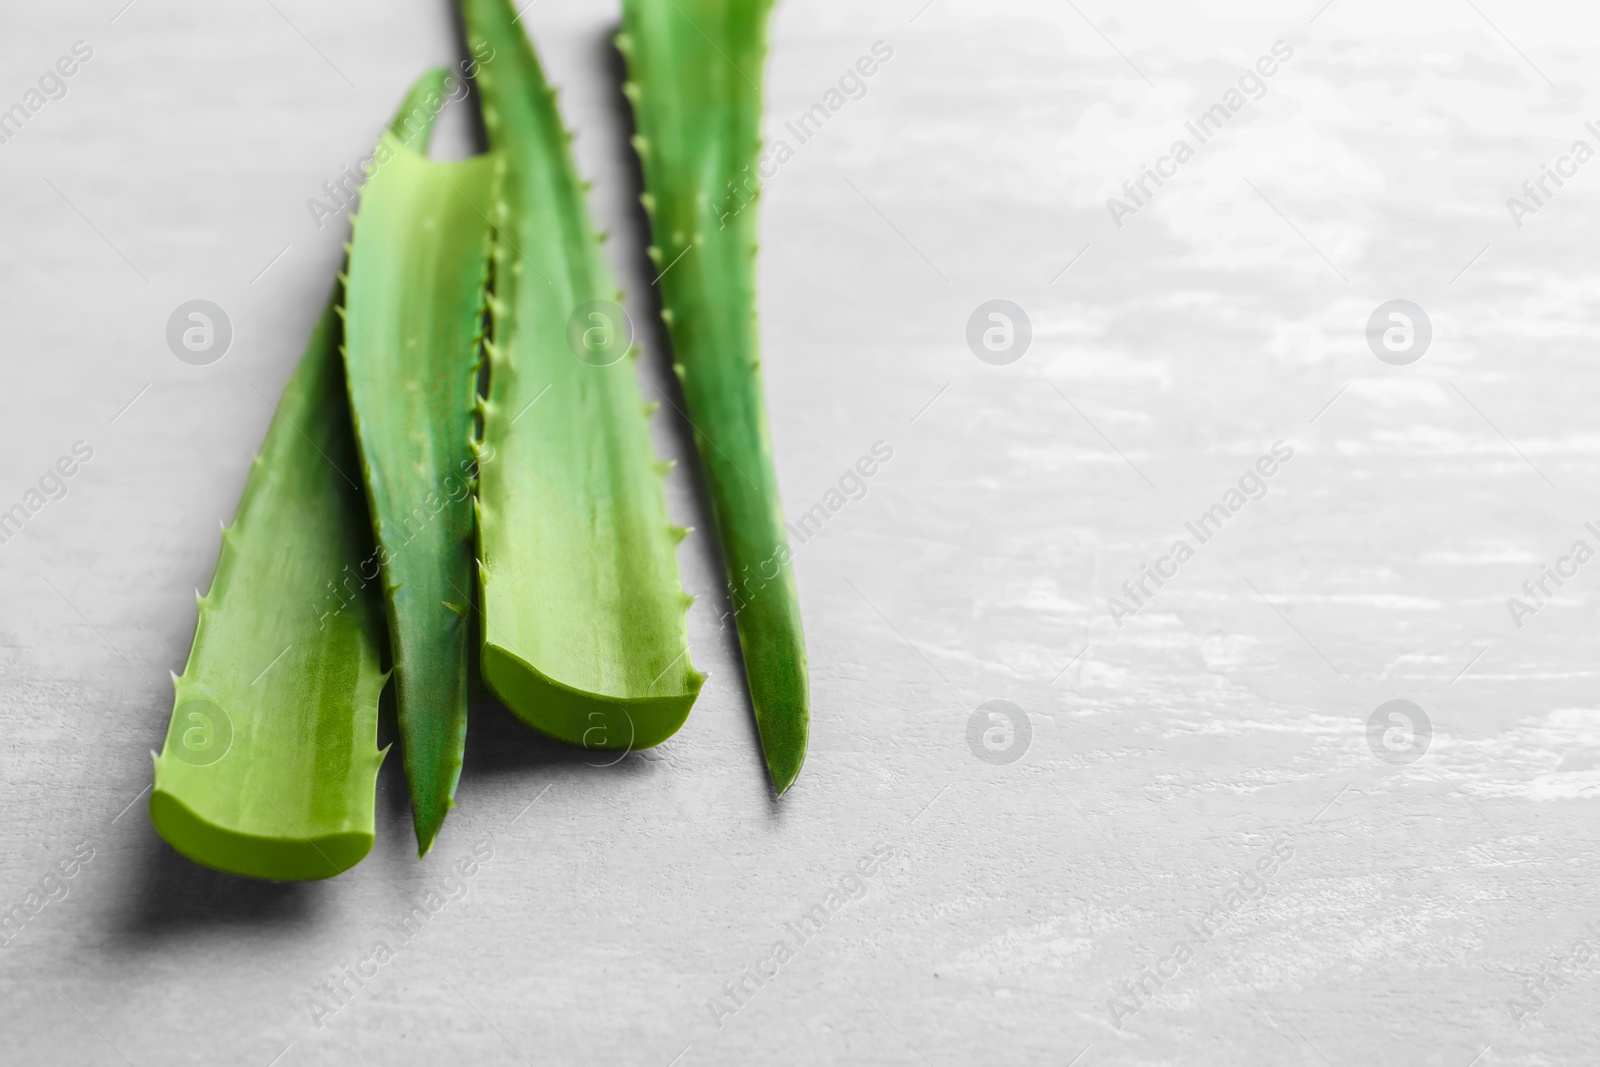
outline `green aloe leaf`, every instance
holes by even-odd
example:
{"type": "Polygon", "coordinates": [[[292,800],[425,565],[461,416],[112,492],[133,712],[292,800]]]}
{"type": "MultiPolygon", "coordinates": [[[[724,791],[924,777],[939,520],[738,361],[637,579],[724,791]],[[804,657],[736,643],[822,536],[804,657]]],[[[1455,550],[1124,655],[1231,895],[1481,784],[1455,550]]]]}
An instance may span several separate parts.
{"type": "Polygon", "coordinates": [[[658,269],[663,309],[719,532],[755,716],[772,782],[780,795],[794,782],[804,760],[809,728],[809,686],[801,621],[772,457],[760,378],[755,293],[757,166],[760,146],[761,84],[770,0],[624,0],[624,33],[617,38],[631,77],[624,90],[633,104],[638,130],[634,143],[641,161],[653,238],[650,254],[658,269]]]}
{"type": "Polygon", "coordinates": [[[176,850],[201,864],[239,874],[282,880],[328,878],[356,864],[373,846],[375,781],[383,755],[376,747],[378,700],[386,678],[381,666],[382,618],[376,585],[353,576],[372,553],[340,362],[336,290],[279,402],[223,545],[210,590],[199,602],[198,623],[185,673],[175,679],[175,705],[163,750],[157,758],[149,813],[157,830],[176,850]]]}
{"type": "MultiPolygon", "coordinates": [[[[162,753],[156,757],[150,816],[157,830],[176,850],[199,863],[233,873],[285,881],[332,877],[359,862],[373,845],[375,781],[384,754],[376,748],[378,701],[387,678],[383,670],[383,606],[375,579],[380,575],[362,487],[343,362],[342,285],[336,285],[254,461],[232,525],[226,529],[210,592],[200,600],[196,632],[184,674],[174,679],[175,707],[162,753]]],[[[393,119],[393,136],[425,146],[442,101],[431,98],[444,82],[432,72],[417,83],[393,119]]]]}
{"type": "Polygon", "coordinates": [[[483,421],[483,449],[495,457],[480,470],[478,539],[484,636],[481,663],[484,679],[515,713],[547,734],[594,748],[647,747],[667,739],[685,720],[704,680],[687,655],[686,608],[674,551],[685,531],[669,526],[661,482],[664,467],[653,454],[617,287],[601,255],[552,90],[508,0],[461,0],[469,46],[482,60],[477,77],[490,146],[504,155],[500,202],[496,208],[488,392],[483,421]]]}
{"type": "Polygon", "coordinates": [[[420,856],[431,847],[453,802],[464,754],[471,647],[473,490],[477,464],[471,450],[486,286],[495,160],[487,156],[446,164],[424,155],[449,73],[438,69],[423,76],[378,146],[353,227],[344,312],[345,363],[356,434],[381,571],[396,685],[398,722],[420,856]]]}

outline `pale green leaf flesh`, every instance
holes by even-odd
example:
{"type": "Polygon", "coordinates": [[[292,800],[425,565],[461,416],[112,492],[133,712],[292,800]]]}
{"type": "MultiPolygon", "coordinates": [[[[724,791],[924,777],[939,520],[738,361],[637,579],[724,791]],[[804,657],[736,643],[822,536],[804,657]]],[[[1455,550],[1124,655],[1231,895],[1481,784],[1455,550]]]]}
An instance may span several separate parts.
{"type": "MultiPolygon", "coordinates": [[[[395,682],[398,722],[419,855],[430,849],[451,806],[460,773],[466,734],[473,576],[473,488],[477,465],[471,449],[485,292],[495,160],[487,156],[451,163],[431,161],[391,130],[381,140],[353,227],[344,312],[345,362],[357,441],[381,570],[395,682]]],[[[433,83],[435,95],[446,73],[436,70],[418,84],[433,83]]],[[[413,140],[425,152],[427,132],[413,140]]]]}
{"type": "Polygon", "coordinates": [[[184,673],[175,679],[175,705],[163,750],[157,758],[149,813],[157,830],[176,850],[204,866],[261,878],[288,880],[328,878],[356,864],[373,846],[375,782],[382,756],[376,747],[378,700],[386,678],[381,666],[382,617],[376,584],[349,578],[372,553],[340,362],[335,292],[281,398],[222,547],[211,589],[201,601],[194,641],[184,673]]]}
{"type": "MultiPolygon", "coordinates": [[[[556,103],[527,37],[508,0],[461,0],[470,48],[481,59],[477,79],[490,146],[504,158],[493,257],[488,392],[484,411],[480,476],[478,538],[483,622],[482,675],[495,692],[518,716],[547,734],[593,748],[646,748],[670,737],[686,718],[704,680],[687,656],[686,597],[679,581],[675,550],[685,531],[671,526],[632,358],[580,360],[569,342],[569,322],[591,301],[622,302],[592,227],[556,103]]],[[[603,323],[579,314],[581,328],[603,323]]]]}
{"type": "Polygon", "coordinates": [[[649,252],[659,271],[663,310],[717,525],[756,720],[771,780],[780,795],[794,782],[803,764],[809,734],[809,685],[804,641],[761,388],[755,286],[762,74],[770,0],[624,0],[624,31],[617,41],[630,69],[626,94],[633,103],[653,244],[649,252]]]}

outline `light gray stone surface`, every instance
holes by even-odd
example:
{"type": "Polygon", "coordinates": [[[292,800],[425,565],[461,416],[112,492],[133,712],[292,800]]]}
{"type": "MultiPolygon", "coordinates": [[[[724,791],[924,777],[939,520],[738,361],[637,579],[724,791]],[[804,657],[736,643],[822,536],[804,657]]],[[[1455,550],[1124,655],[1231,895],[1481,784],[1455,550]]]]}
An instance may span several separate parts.
{"type": "MultiPolygon", "coordinates": [[[[444,1],[6,4],[0,109],[81,39],[94,57],[0,152],[0,509],[81,439],[95,456],[0,554],[0,908],[17,906],[76,845],[94,856],[0,951],[0,1061],[33,1064],[603,1063],[608,1064],[1580,1064],[1600,1059],[1592,951],[1600,952],[1593,798],[1600,789],[1595,562],[1518,625],[1505,602],[1600,524],[1595,240],[1600,162],[1588,162],[1517,225],[1506,201],[1592,131],[1596,17],[1577,3],[1073,4],[931,0],[783,2],[773,20],[768,131],[798,150],[766,187],[760,269],[766,385],[787,513],[803,514],[878,440],[895,455],[797,554],[814,685],[812,751],[800,784],[778,805],[769,798],[707,537],[682,548],[695,659],[713,678],[679,736],[608,769],[534,737],[491,701],[475,707],[458,808],[429,860],[415,862],[397,758],[382,772],[378,847],[362,865],[328,884],[267,886],[210,874],[173,855],[148,826],[145,792],[218,538],[340,256],[343,226],[314,226],[304,202],[363,152],[420,66],[455,59],[444,1]],[[173,359],[162,336],[172,308],[197,297],[225,307],[236,332],[226,359],[199,369],[173,359]],[[1363,337],[1372,310],[1400,297],[1426,309],[1432,346],[1406,367],[1379,362],[1363,337]],[[997,297],[1026,309],[1032,346],[1009,366],[980,362],[964,341],[972,310],[997,297]],[[354,966],[431,890],[455,896],[340,1007],[318,985],[354,966]],[[804,146],[784,130],[880,39],[894,57],[804,146]],[[1294,455],[1208,544],[1184,529],[1280,440],[1294,455]],[[1279,39],[1294,53],[1206,145],[1185,130],[1279,39]],[[1015,763],[980,760],[968,720],[991,699],[1023,708],[1032,738],[1015,763]],[[1199,150],[1118,228],[1105,201],[1182,136],[1199,150]],[[1135,616],[1113,621],[1107,600],[1182,537],[1198,550],[1135,616]],[[1396,698],[1424,708],[1434,731],[1420,760],[1403,764],[1404,733],[1368,737],[1369,715],[1396,698]],[[889,856],[805,945],[787,929],[877,848],[889,856]],[[795,955],[736,1012],[723,990],[781,939],[795,955]],[[1238,910],[1206,940],[1192,931],[1243,883],[1238,910]],[[1148,966],[1168,975],[1146,1003],[1124,990],[1148,966]],[[463,882],[445,878],[476,846],[493,857],[463,882]]],[[[641,323],[647,284],[609,32],[615,5],[537,0],[525,18],[557,83],[613,260],[641,323]]],[[[668,485],[673,515],[708,529],[683,424],[657,419],[659,450],[685,461],[668,485]]],[[[667,387],[658,345],[641,366],[647,394],[667,387]]]]}

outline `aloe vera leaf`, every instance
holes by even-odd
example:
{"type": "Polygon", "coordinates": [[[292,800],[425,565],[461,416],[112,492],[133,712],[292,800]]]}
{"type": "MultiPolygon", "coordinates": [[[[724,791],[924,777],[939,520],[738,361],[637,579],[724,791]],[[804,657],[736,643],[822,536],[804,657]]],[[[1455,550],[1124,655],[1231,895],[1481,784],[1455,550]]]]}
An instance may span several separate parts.
{"type": "Polygon", "coordinates": [[[296,880],[332,877],[357,863],[373,846],[375,781],[384,754],[376,748],[378,699],[387,678],[381,667],[382,613],[375,585],[333,584],[372,553],[340,361],[336,286],[255,458],[232,525],[224,529],[221,552],[210,590],[199,602],[197,628],[184,674],[174,679],[175,703],[163,750],[157,758],[149,813],[158,832],[179,852],[205,866],[260,878],[296,880]]]}
{"type": "Polygon", "coordinates": [[[481,466],[477,504],[483,678],[512,711],[544,733],[593,748],[642,748],[660,743],[682,726],[704,680],[688,657],[686,611],[690,599],[681,588],[674,549],[687,531],[669,525],[661,480],[666,468],[654,457],[630,348],[606,314],[620,305],[621,295],[601,255],[552,90],[508,0],[464,0],[461,5],[472,54],[488,57],[477,74],[489,143],[504,156],[493,270],[488,382],[481,446],[494,459],[481,466]]]}
{"type": "MultiPolygon", "coordinates": [[[[381,571],[396,685],[397,715],[419,856],[429,851],[453,802],[465,746],[471,641],[473,522],[471,495],[477,467],[471,449],[486,280],[495,159],[485,156],[448,164],[426,158],[427,130],[413,138],[414,151],[393,128],[381,139],[353,228],[344,312],[345,362],[353,418],[381,571]]],[[[448,74],[440,69],[423,77],[438,92],[448,74]]]]}
{"type": "Polygon", "coordinates": [[[638,132],[633,143],[641,161],[653,242],[649,253],[658,270],[662,306],[719,533],[754,712],[771,780],[780,795],[794,782],[804,761],[809,728],[809,684],[801,620],[772,456],[760,378],[755,293],[757,166],[760,146],[761,84],[770,0],[624,0],[624,29],[617,42],[630,70],[625,92],[633,104],[638,132]]]}

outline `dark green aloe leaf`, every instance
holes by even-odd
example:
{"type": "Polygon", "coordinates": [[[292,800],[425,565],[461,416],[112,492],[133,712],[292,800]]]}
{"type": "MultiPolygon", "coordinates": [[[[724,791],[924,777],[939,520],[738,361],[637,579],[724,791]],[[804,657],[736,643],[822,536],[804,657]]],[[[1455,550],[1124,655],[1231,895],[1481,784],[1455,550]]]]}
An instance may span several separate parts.
{"type": "Polygon", "coordinates": [[[378,551],[396,684],[398,719],[419,855],[431,848],[454,798],[463,758],[471,649],[473,490],[477,466],[471,449],[485,297],[495,160],[486,156],[448,164],[426,158],[429,134],[449,73],[438,69],[421,78],[391,130],[380,141],[353,228],[344,310],[346,372],[366,490],[378,551]],[[417,119],[423,120],[410,131],[415,150],[405,143],[401,116],[417,119]]]}
{"type": "Polygon", "coordinates": [[[624,33],[617,39],[631,75],[625,90],[633,104],[653,242],[649,252],[658,269],[663,309],[719,532],[755,716],[772,782],[780,795],[794,782],[804,761],[809,729],[809,684],[801,620],[779,498],[760,379],[755,284],[757,170],[760,145],[761,85],[770,0],[624,0],[624,33]]]}

